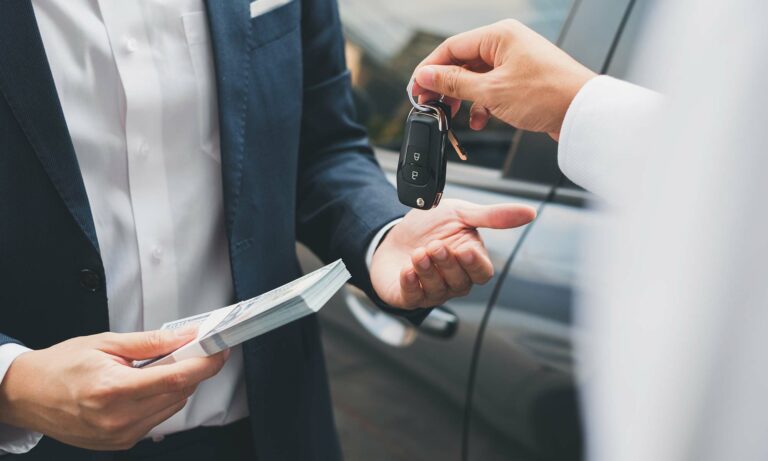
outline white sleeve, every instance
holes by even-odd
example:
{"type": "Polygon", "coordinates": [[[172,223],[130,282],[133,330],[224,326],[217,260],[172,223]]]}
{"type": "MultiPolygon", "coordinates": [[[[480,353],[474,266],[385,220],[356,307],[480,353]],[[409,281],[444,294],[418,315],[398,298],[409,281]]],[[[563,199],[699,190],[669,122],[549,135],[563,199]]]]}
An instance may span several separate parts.
{"type": "MultiPolygon", "coordinates": [[[[32,449],[42,439],[42,434],[2,424],[0,424],[0,456],[7,454],[18,454],[25,453],[32,449]]],[[[23,353],[27,352],[31,350],[18,344],[11,343],[0,346],[0,382],[1,384],[8,369],[16,358],[23,353]]]]}
{"type": "Polygon", "coordinates": [[[373,238],[370,244],[366,253],[366,267],[370,269],[370,268],[375,251],[378,247],[384,237],[390,229],[403,220],[403,218],[399,218],[390,222],[381,228],[373,238]]]}
{"type": "Polygon", "coordinates": [[[631,178],[636,170],[636,162],[643,160],[631,157],[633,150],[627,148],[627,140],[635,136],[640,137],[649,136],[648,127],[654,118],[662,109],[663,97],[656,92],[604,75],[593,78],[579,92],[572,102],[566,114],[561,131],[558,155],[558,162],[563,173],[573,182],[603,198],[611,198],[622,185],[627,184],[626,179],[631,178]]]}
{"type": "Polygon", "coordinates": [[[654,2],[647,12],[646,30],[640,30],[634,76],[664,93],[665,106],[645,140],[638,140],[633,132],[626,133],[626,142],[647,158],[624,199],[610,214],[610,224],[586,236],[592,243],[583,253],[590,263],[581,269],[583,298],[575,312],[582,317],[576,336],[584,351],[575,353],[584,376],[583,392],[589,461],[735,460],[750,461],[768,460],[768,360],[768,269],[768,209],[765,202],[768,197],[768,91],[765,84],[768,73],[768,3],[751,0],[679,0],[654,2]]]}

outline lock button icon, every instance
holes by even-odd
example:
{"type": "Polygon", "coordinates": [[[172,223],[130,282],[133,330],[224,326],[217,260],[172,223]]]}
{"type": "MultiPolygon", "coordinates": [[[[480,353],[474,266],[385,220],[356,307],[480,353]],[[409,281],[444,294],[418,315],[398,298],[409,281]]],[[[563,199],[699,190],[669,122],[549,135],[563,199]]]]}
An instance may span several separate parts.
{"type": "Polygon", "coordinates": [[[411,146],[409,145],[407,149],[406,156],[406,163],[412,163],[422,167],[426,167],[427,165],[428,152],[426,149],[415,146],[411,146]]]}
{"type": "Polygon", "coordinates": [[[415,122],[410,125],[407,135],[406,156],[405,163],[413,163],[422,167],[427,167],[428,153],[430,150],[430,138],[431,134],[429,125],[419,122],[415,122]]]}
{"type": "Polygon", "coordinates": [[[409,152],[405,155],[405,159],[406,163],[412,163],[418,166],[422,167],[427,166],[427,154],[423,150],[419,149],[420,150],[414,149],[408,149],[409,152]]]}

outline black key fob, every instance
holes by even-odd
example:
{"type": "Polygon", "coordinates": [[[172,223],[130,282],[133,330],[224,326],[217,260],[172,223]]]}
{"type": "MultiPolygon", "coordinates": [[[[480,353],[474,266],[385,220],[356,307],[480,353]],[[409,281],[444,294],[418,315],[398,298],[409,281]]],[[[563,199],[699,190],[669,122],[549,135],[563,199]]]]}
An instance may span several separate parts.
{"type": "Polygon", "coordinates": [[[438,205],[444,189],[447,162],[446,155],[450,125],[450,107],[438,100],[421,105],[425,110],[414,107],[407,118],[403,144],[401,148],[397,173],[397,189],[400,202],[414,208],[429,209],[438,205]]]}

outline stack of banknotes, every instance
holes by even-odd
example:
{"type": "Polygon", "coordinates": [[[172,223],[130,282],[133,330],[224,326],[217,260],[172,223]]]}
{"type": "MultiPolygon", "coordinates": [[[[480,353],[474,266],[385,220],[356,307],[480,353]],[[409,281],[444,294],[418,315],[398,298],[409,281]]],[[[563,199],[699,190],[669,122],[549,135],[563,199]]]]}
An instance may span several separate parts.
{"type": "Polygon", "coordinates": [[[278,288],[253,298],[228,306],[205,313],[166,323],[160,329],[175,329],[191,326],[199,327],[196,339],[166,356],[134,362],[134,367],[147,367],[171,363],[188,358],[208,356],[234,346],[306,316],[319,311],[346,282],[351,277],[341,259],[278,288]]]}

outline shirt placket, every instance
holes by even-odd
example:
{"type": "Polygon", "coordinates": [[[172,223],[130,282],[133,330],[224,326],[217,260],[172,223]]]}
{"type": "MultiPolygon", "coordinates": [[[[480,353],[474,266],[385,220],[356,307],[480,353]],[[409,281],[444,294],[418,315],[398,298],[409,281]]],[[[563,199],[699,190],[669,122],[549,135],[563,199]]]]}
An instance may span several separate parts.
{"type": "Polygon", "coordinates": [[[178,286],[172,215],[170,204],[163,141],[163,102],[159,72],[147,30],[151,25],[151,18],[146,18],[139,2],[122,2],[99,0],[100,7],[125,96],[125,117],[124,121],[130,198],[133,211],[140,261],[143,325],[144,329],[156,329],[164,322],[178,317],[178,286]]]}

